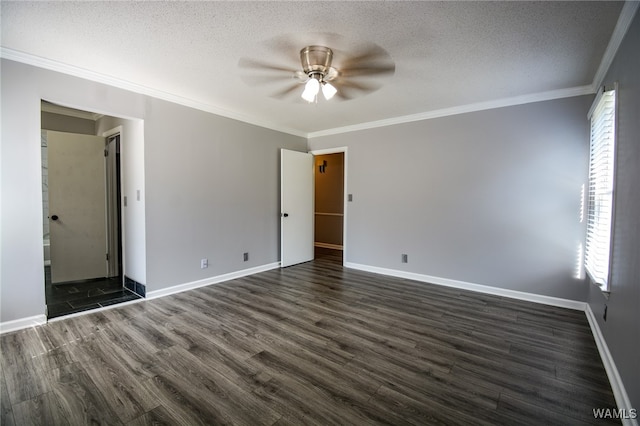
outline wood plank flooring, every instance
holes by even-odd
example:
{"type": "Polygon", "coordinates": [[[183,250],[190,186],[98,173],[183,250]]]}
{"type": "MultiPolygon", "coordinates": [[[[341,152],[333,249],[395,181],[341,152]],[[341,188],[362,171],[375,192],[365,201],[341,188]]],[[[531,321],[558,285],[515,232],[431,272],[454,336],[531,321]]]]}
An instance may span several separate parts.
{"type": "Polygon", "coordinates": [[[613,420],[594,419],[593,408],[615,408],[615,401],[584,313],[345,269],[329,257],[318,257],[315,261],[161,298],[67,319],[2,336],[1,412],[0,425],[170,424],[175,425],[222,424],[264,425],[313,424],[433,424],[464,425],[615,424],[613,420]]]}

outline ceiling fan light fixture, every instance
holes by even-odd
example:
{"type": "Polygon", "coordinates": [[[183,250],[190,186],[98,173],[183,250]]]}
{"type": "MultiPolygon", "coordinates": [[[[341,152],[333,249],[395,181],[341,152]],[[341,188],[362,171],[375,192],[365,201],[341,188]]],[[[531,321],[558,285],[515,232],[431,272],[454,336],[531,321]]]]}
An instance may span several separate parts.
{"type": "Polygon", "coordinates": [[[303,48],[300,52],[300,58],[304,73],[306,73],[309,79],[302,94],[302,98],[309,102],[317,101],[317,95],[321,88],[326,101],[330,99],[336,94],[337,90],[334,86],[327,82],[337,77],[337,70],[331,67],[332,62],[333,52],[329,47],[313,45],[303,48]]]}
{"type": "Polygon", "coordinates": [[[318,93],[320,89],[320,82],[318,77],[321,77],[314,74],[309,77],[309,79],[305,85],[305,88],[301,96],[305,100],[308,102],[314,102],[318,93]]]}
{"type": "Polygon", "coordinates": [[[322,89],[323,94],[326,100],[330,100],[337,92],[337,90],[334,86],[329,83],[325,82],[323,82],[322,89]]]}
{"type": "MultiPolygon", "coordinates": [[[[322,89],[324,101],[351,100],[355,91],[366,93],[379,89],[380,84],[366,80],[362,82],[355,81],[361,77],[381,77],[386,74],[395,74],[395,65],[388,53],[378,46],[372,43],[354,45],[352,53],[341,52],[340,62],[334,66],[333,61],[334,52],[328,47],[320,45],[310,45],[301,49],[299,53],[301,67],[293,70],[290,66],[246,58],[240,58],[239,67],[254,70],[257,74],[253,76],[246,75],[242,77],[250,85],[257,85],[263,82],[270,83],[285,79],[284,77],[293,78],[293,82],[277,92],[273,92],[270,96],[274,98],[283,98],[291,95],[300,96],[309,103],[319,103],[319,93],[322,89]]],[[[287,40],[278,38],[278,43],[266,43],[271,49],[282,44],[289,46],[291,41],[287,35],[287,40]]]]}

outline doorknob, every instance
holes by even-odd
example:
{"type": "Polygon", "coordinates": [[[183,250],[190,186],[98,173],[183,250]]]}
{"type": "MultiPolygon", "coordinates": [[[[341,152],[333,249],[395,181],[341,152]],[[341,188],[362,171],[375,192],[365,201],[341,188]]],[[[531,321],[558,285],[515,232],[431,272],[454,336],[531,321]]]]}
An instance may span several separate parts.
{"type": "Polygon", "coordinates": [[[288,217],[289,216],[288,213],[283,213],[282,216],[284,217],[288,217]]]}
{"type": "Polygon", "coordinates": [[[50,218],[52,219],[50,220],[56,221],[60,218],[56,215],[52,215],[50,218]]]}

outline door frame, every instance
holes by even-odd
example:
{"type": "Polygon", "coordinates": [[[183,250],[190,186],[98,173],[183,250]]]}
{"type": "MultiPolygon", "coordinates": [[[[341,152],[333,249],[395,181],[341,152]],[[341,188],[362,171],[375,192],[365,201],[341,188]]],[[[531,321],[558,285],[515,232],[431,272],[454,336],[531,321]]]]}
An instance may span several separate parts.
{"type": "MultiPolygon", "coordinates": [[[[343,226],[343,249],[342,264],[345,265],[347,261],[347,226],[348,202],[349,194],[347,193],[348,183],[348,147],[343,146],[341,147],[313,150],[307,151],[311,154],[315,157],[315,156],[328,154],[343,153],[343,226]]],[[[314,183],[314,192],[315,190],[315,181],[314,183]]]]}
{"type": "MultiPolygon", "coordinates": [[[[119,166],[115,169],[120,172],[117,178],[118,186],[115,190],[115,195],[109,192],[109,188],[107,186],[107,198],[106,207],[107,219],[106,223],[107,229],[107,252],[110,257],[108,261],[108,275],[111,275],[113,271],[119,268],[117,276],[122,278],[122,284],[124,285],[125,258],[124,251],[125,246],[124,241],[125,236],[124,229],[122,198],[117,195],[122,193],[123,182],[122,163],[122,150],[120,150],[119,166]],[[119,208],[114,203],[119,203],[119,208]]],[[[122,145],[122,136],[123,126],[119,125],[102,133],[101,136],[106,139],[105,151],[108,147],[109,139],[119,135],[119,144],[122,145]]],[[[109,162],[119,160],[110,160],[105,155],[105,168],[108,178],[109,162]]]]}

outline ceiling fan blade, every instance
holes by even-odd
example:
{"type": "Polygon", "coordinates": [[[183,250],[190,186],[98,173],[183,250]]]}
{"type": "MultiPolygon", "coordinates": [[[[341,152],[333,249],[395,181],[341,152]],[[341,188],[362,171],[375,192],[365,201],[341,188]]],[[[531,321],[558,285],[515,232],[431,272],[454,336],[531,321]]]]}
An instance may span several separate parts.
{"type": "Polygon", "coordinates": [[[252,69],[285,72],[293,74],[297,71],[290,68],[277,65],[265,62],[247,58],[241,58],[238,63],[239,67],[247,69],[252,69]]]}
{"type": "Polygon", "coordinates": [[[346,61],[344,65],[348,65],[351,63],[358,63],[368,61],[374,61],[379,59],[384,58],[389,56],[385,50],[380,47],[376,45],[371,44],[364,47],[358,52],[347,57],[346,61]]]}
{"type": "Polygon", "coordinates": [[[294,81],[295,82],[302,82],[294,77],[296,76],[292,74],[288,75],[284,74],[282,75],[271,76],[259,75],[241,75],[240,77],[247,85],[252,86],[263,86],[286,83],[294,81]]]}
{"type": "Polygon", "coordinates": [[[366,92],[377,90],[381,85],[370,83],[366,83],[356,82],[349,80],[344,79],[340,79],[335,81],[331,83],[339,90],[337,91],[343,90],[347,90],[351,89],[366,92]]]}
{"type": "Polygon", "coordinates": [[[294,81],[298,83],[302,81],[298,70],[293,69],[285,66],[281,66],[263,61],[246,58],[241,58],[237,65],[242,70],[240,77],[248,86],[272,86],[275,84],[282,84],[283,82],[294,81]]]}
{"type": "Polygon", "coordinates": [[[347,68],[342,68],[340,71],[341,75],[346,77],[361,76],[373,75],[392,74],[395,72],[395,65],[391,64],[383,64],[385,65],[358,66],[347,68]]]}
{"type": "Polygon", "coordinates": [[[335,96],[342,100],[349,100],[354,98],[358,96],[358,92],[363,93],[367,93],[375,91],[379,89],[382,86],[378,84],[357,82],[349,80],[342,78],[342,79],[333,80],[332,84],[336,87],[337,91],[335,96]]]}
{"type": "Polygon", "coordinates": [[[361,48],[358,52],[349,54],[341,65],[348,67],[357,64],[365,63],[388,62],[392,62],[391,58],[387,51],[375,44],[370,43],[361,48]]]}
{"type": "Polygon", "coordinates": [[[271,55],[276,54],[280,56],[286,55],[286,58],[299,63],[299,51],[304,46],[292,39],[292,35],[283,35],[267,40],[261,43],[264,48],[269,51],[271,55]]]}
{"type": "MultiPolygon", "coordinates": [[[[281,98],[285,97],[301,87],[300,84],[295,84],[283,90],[274,93],[269,96],[276,98],[281,98]]],[[[302,93],[302,91],[299,92],[302,93]]]]}
{"type": "Polygon", "coordinates": [[[354,99],[342,90],[338,90],[336,94],[335,93],[334,98],[337,98],[341,100],[346,101],[354,99]]]}

